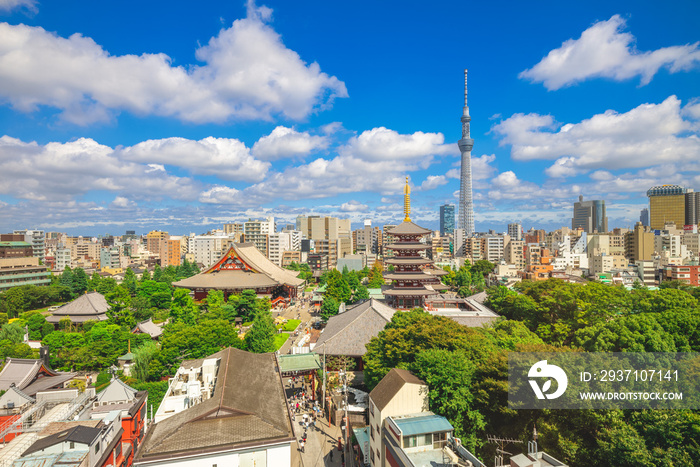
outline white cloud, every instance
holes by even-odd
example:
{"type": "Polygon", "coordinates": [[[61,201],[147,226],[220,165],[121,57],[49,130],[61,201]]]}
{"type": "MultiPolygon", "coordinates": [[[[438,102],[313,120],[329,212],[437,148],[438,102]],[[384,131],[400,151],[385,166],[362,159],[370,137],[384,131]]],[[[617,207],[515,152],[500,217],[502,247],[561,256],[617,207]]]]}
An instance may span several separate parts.
{"type": "Polygon", "coordinates": [[[411,161],[424,160],[429,161],[431,156],[448,154],[455,151],[455,145],[444,145],[444,136],[440,133],[425,133],[420,131],[410,134],[402,134],[384,127],[378,127],[363,132],[359,136],[351,138],[346,145],[339,151],[341,155],[357,157],[369,161],[385,161],[389,160],[400,161],[411,161]]]}
{"type": "Polygon", "coordinates": [[[234,188],[223,186],[216,186],[208,190],[201,193],[199,199],[200,202],[208,204],[228,204],[239,205],[243,203],[243,200],[240,195],[240,191],[234,188]]]}
{"type": "MultiPolygon", "coordinates": [[[[492,177],[496,170],[496,168],[490,165],[496,158],[495,154],[489,155],[485,154],[479,157],[472,157],[471,162],[472,176],[472,180],[484,180],[492,177]]],[[[454,163],[457,168],[450,169],[445,175],[448,178],[459,179],[461,172],[461,160],[454,163]]]]}
{"type": "Polygon", "coordinates": [[[434,189],[439,187],[448,183],[446,176],[442,175],[437,176],[429,175],[423,182],[418,189],[421,191],[426,191],[434,189]]]}
{"type": "Polygon", "coordinates": [[[123,196],[117,196],[110,205],[111,208],[116,209],[131,209],[136,207],[136,203],[123,196]]]}
{"type": "Polygon", "coordinates": [[[321,136],[313,136],[306,132],[299,132],[293,129],[282,126],[277,126],[270,134],[259,139],[252,147],[252,154],[257,158],[264,160],[274,160],[293,157],[304,157],[311,153],[320,149],[325,149],[328,145],[328,138],[321,136]]]}
{"type": "Polygon", "coordinates": [[[541,186],[534,183],[522,180],[512,171],[507,171],[499,174],[491,180],[491,188],[487,190],[487,196],[489,200],[501,201],[502,200],[511,200],[520,203],[525,200],[535,200],[539,201],[546,200],[549,202],[553,199],[562,198],[569,198],[578,194],[581,190],[580,185],[570,185],[564,186],[549,184],[541,186]]]}
{"type": "Polygon", "coordinates": [[[95,190],[115,192],[123,196],[154,199],[166,197],[180,199],[192,199],[196,194],[196,182],[188,178],[173,176],[161,171],[155,171],[149,166],[121,160],[112,148],[99,144],[90,138],[81,138],[73,142],[63,143],[52,142],[45,145],[40,145],[34,142],[28,143],[4,135],[0,140],[0,193],[23,199],[43,201],[66,201],[95,190]]]}
{"type": "Polygon", "coordinates": [[[493,131],[502,136],[501,145],[508,144],[512,146],[511,154],[514,160],[557,159],[553,166],[547,169],[547,174],[556,177],[570,176],[591,170],[647,167],[661,163],[692,162],[700,159],[700,138],[691,132],[695,129],[695,122],[684,119],[680,100],[675,96],[671,96],[659,104],[643,104],[625,113],[620,113],[610,110],[574,124],[569,123],[559,127],[551,116],[516,114],[495,126],[493,131]]]}
{"type": "Polygon", "coordinates": [[[583,32],[580,38],[566,40],[560,48],[553,50],[535,66],[520,73],[520,77],[536,82],[542,82],[548,90],[555,90],[593,77],[602,77],[621,81],[640,76],[642,85],[648,84],[661,67],[665,67],[672,73],[687,70],[700,65],[700,49],[698,43],[667,47],[645,52],[638,51],[634,45],[635,37],[631,34],[623,31],[627,21],[618,15],[614,15],[609,20],[597,22],[583,32]]]}
{"type": "Polygon", "coordinates": [[[173,66],[166,54],[112,55],[91,39],[76,33],[66,39],[38,27],[0,23],[0,97],[19,110],[27,112],[46,106],[59,109],[64,119],[77,124],[87,124],[110,119],[115,112],[128,111],[138,115],[154,115],[171,117],[190,122],[224,122],[231,119],[268,119],[280,114],[289,119],[303,119],[313,112],[331,105],[335,97],[348,97],[344,83],[322,71],[317,63],[306,64],[297,53],[285,47],[280,37],[265,21],[269,19],[271,9],[249,7],[249,17],[238,20],[195,52],[196,58],[205,65],[173,66]]]}
{"type": "Polygon", "coordinates": [[[37,11],[36,5],[37,1],[35,0],[0,0],[0,11],[10,11],[17,8],[25,8],[30,11],[35,12],[37,11]]]}
{"type": "Polygon", "coordinates": [[[166,164],[185,168],[192,173],[206,175],[215,175],[223,179],[230,180],[256,182],[262,180],[270,167],[270,163],[259,161],[250,155],[250,150],[239,140],[233,139],[208,137],[198,141],[190,140],[183,138],[174,137],[156,140],[148,140],[119,150],[120,157],[130,161],[146,163],[152,168],[158,164],[166,164]]]}
{"type": "Polygon", "coordinates": [[[359,202],[354,200],[342,204],[340,208],[340,212],[364,212],[368,210],[368,205],[359,202]]]}
{"type": "Polygon", "coordinates": [[[604,181],[611,180],[615,177],[609,172],[604,170],[599,170],[590,174],[590,178],[594,180],[600,181],[604,181]]]}

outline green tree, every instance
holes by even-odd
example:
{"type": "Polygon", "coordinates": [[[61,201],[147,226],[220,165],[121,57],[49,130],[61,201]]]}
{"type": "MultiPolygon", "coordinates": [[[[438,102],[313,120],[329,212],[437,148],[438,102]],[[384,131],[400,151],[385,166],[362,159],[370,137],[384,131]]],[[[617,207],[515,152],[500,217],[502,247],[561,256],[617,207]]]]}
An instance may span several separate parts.
{"type": "Polygon", "coordinates": [[[0,331],[0,341],[7,340],[13,343],[22,343],[25,335],[25,330],[23,326],[18,323],[15,322],[4,325],[0,331]]]}
{"type": "Polygon", "coordinates": [[[70,267],[66,267],[62,273],[60,279],[60,285],[68,289],[73,293],[74,287],[73,283],[74,279],[73,277],[73,273],[70,267]]]}
{"type": "Polygon", "coordinates": [[[158,282],[162,281],[163,276],[163,272],[159,264],[155,264],[153,274],[152,280],[158,282]]]}
{"type": "Polygon", "coordinates": [[[362,285],[359,285],[356,290],[354,296],[354,300],[356,301],[365,300],[370,298],[368,288],[362,285]]]}
{"type": "Polygon", "coordinates": [[[131,310],[131,297],[127,289],[118,285],[113,291],[108,294],[105,298],[110,307],[107,311],[107,315],[111,324],[115,324],[119,326],[124,326],[130,329],[136,324],[134,316],[131,310]]]}
{"type": "Polygon", "coordinates": [[[380,287],[386,283],[383,277],[383,266],[381,261],[376,260],[369,274],[367,288],[382,288],[380,287]]]}
{"type": "Polygon", "coordinates": [[[149,376],[149,367],[151,362],[157,355],[159,351],[158,347],[153,341],[149,340],[144,343],[133,351],[134,357],[132,369],[132,373],[134,377],[141,381],[147,381],[149,376]]]}
{"type": "Polygon", "coordinates": [[[277,330],[271,315],[269,312],[260,311],[256,314],[251,327],[246,333],[244,340],[245,344],[247,350],[254,353],[260,353],[273,352],[276,350],[274,341],[277,330]]]}
{"type": "Polygon", "coordinates": [[[257,295],[254,290],[247,289],[236,295],[229,296],[228,303],[230,305],[235,309],[236,316],[241,317],[245,323],[255,318],[255,313],[263,308],[262,300],[257,298],[257,295]]]}
{"type": "Polygon", "coordinates": [[[26,298],[23,290],[19,287],[13,287],[4,292],[3,297],[2,297],[9,317],[14,318],[24,311],[26,306],[26,298]]]}
{"type": "Polygon", "coordinates": [[[91,276],[89,281],[88,282],[88,286],[89,290],[93,291],[97,291],[99,287],[102,280],[102,279],[98,272],[96,270],[91,276]]]}
{"type": "Polygon", "coordinates": [[[138,283],[135,274],[131,268],[127,268],[124,275],[124,279],[121,285],[127,289],[131,296],[135,296],[137,292],[138,283]]]}
{"type": "Polygon", "coordinates": [[[411,371],[427,383],[429,387],[430,409],[436,413],[445,417],[449,420],[455,429],[455,436],[459,437],[467,448],[473,452],[481,446],[485,424],[484,418],[474,407],[475,398],[471,391],[473,386],[476,369],[476,365],[466,353],[460,350],[452,351],[444,349],[428,349],[419,353],[410,366],[411,371]]]}
{"type": "Polygon", "coordinates": [[[175,291],[170,313],[171,321],[174,323],[182,323],[190,325],[195,324],[197,316],[197,308],[189,294],[189,290],[180,288],[175,291]]]}
{"type": "Polygon", "coordinates": [[[326,321],[331,317],[337,315],[339,310],[339,305],[338,301],[331,297],[324,296],[324,298],[321,307],[321,316],[324,321],[326,321]]]}
{"type": "Polygon", "coordinates": [[[324,295],[324,299],[328,297],[332,298],[339,303],[343,302],[348,303],[353,295],[349,285],[345,280],[340,272],[336,270],[332,270],[329,272],[326,291],[324,295]]]}
{"type": "Polygon", "coordinates": [[[83,294],[87,291],[89,287],[87,274],[85,272],[82,268],[76,268],[73,272],[72,291],[77,295],[83,294]]]}
{"type": "Polygon", "coordinates": [[[223,291],[211,289],[208,293],[206,299],[206,306],[209,313],[216,317],[220,319],[225,319],[223,312],[223,308],[225,304],[224,296],[223,291]]]}

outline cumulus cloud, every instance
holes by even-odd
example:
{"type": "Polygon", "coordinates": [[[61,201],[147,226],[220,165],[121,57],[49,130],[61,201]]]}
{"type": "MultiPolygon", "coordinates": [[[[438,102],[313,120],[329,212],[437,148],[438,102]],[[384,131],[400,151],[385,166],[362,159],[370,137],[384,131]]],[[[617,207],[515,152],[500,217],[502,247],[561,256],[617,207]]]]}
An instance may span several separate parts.
{"type": "Polygon", "coordinates": [[[223,186],[215,186],[209,190],[202,192],[199,197],[200,202],[208,204],[228,204],[239,205],[243,203],[243,200],[240,195],[240,191],[234,188],[223,186]]]}
{"type": "Polygon", "coordinates": [[[204,65],[174,66],[166,54],[112,55],[92,39],[76,33],[65,39],[40,27],[0,23],[0,97],[19,111],[31,112],[45,105],[60,110],[64,119],[77,124],[86,124],[110,119],[116,112],[127,111],[139,115],[158,115],[195,123],[222,122],[232,119],[270,119],[276,114],[296,121],[331,105],[335,97],[348,97],[344,82],[323,72],[317,63],[307,63],[295,52],[284,45],[280,37],[267,23],[271,9],[250,7],[248,17],[236,21],[195,52],[196,57],[204,65]]]}
{"type": "MultiPolygon", "coordinates": [[[[479,157],[472,157],[471,162],[472,176],[472,180],[484,180],[490,178],[496,172],[496,168],[490,165],[496,158],[495,154],[489,155],[485,154],[479,157]]],[[[447,178],[459,179],[461,172],[461,160],[453,164],[458,167],[451,169],[445,174],[447,178]]]]}
{"type": "Polygon", "coordinates": [[[354,200],[342,204],[340,208],[340,212],[364,212],[368,210],[368,205],[359,202],[354,200]]]}
{"type": "Polygon", "coordinates": [[[680,100],[675,96],[671,96],[659,104],[643,104],[625,113],[610,110],[577,123],[557,124],[552,116],[515,114],[494,127],[494,131],[501,136],[500,145],[510,144],[512,159],[524,161],[540,159],[557,161],[545,171],[551,177],[567,177],[591,170],[602,169],[611,170],[652,166],[660,163],[691,162],[700,159],[700,138],[693,131],[697,131],[696,123],[683,117],[692,112],[682,111],[680,100]]]}
{"type": "Polygon", "coordinates": [[[444,145],[444,136],[440,133],[425,133],[420,131],[410,134],[402,134],[384,127],[378,127],[363,132],[359,136],[353,137],[339,151],[341,155],[351,156],[370,161],[385,161],[389,160],[402,161],[430,160],[431,156],[448,154],[455,151],[454,145],[444,145]]]}
{"type": "Polygon", "coordinates": [[[233,139],[208,137],[198,141],[190,140],[183,138],[173,137],[156,140],[149,140],[119,150],[119,156],[126,160],[148,164],[150,168],[159,169],[164,164],[182,167],[194,174],[215,175],[223,179],[229,180],[255,182],[262,180],[270,167],[270,163],[257,160],[250,154],[250,150],[239,140],[233,139]]]}
{"type": "Polygon", "coordinates": [[[328,138],[321,136],[313,136],[306,132],[299,132],[293,129],[282,126],[277,126],[270,134],[261,138],[253,145],[252,154],[257,158],[264,160],[274,160],[293,157],[303,157],[317,150],[324,149],[328,146],[328,138]]]}
{"type": "Polygon", "coordinates": [[[419,190],[424,191],[432,190],[448,183],[446,176],[442,175],[437,176],[429,175],[423,183],[419,186],[419,190]]]}
{"type": "Polygon", "coordinates": [[[136,207],[136,203],[123,196],[117,196],[110,205],[111,208],[116,209],[131,209],[136,207]]]}
{"type": "Polygon", "coordinates": [[[30,11],[35,12],[37,11],[36,4],[36,0],[0,0],[0,11],[9,11],[20,8],[24,8],[30,11]]]}
{"type": "Polygon", "coordinates": [[[597,22],[582,33],[580,38],[566,40],[560,48],[554,49],[535,66],[520,73],[520,78],[528,79],[534,82],[542,82],[547,89],[554,90],[591,78],[600,77],[621,81],[640,76],[642,85],[648,84],[661,67],[665,67],[672,73],[688,70],[700,65],[700,43],[666,47],[651,51],[638,51],[635,46],[635,36],[624,31],[627,21],[618,15],[614,15],[609,20],[597,22]]]}
{"type": "Polygon", "coordinates": [[[540,186],[534,183],[520,179],[513,171],[506,171],[499,174],[491,180],[491,188],[487,190],[487,195],[490,200],[512,200],[520,203],[524,200],[549,200],[559,198],[569,198],[578,194],[582,190],[579,185],[571,185],[563,186],[550,184],[548,185],[540,186]]]}
{"type": "Polygon", "coordinates": [[[42,146],[34,142],[29,143],[4,135],[0,140],[0,193],[20,199],[43,201],[66,201],[96,190],[127,194],[131,197],[155,199],[166,196],[178,199],[193,199],[196,194],[196,182],[189,178],[177,177],[161,171],[154,171],[146,165],[121,160],[112,148],[100,144],[89,138],[81,138],[73,142],[63,143],[53,142],[42,146]]]}

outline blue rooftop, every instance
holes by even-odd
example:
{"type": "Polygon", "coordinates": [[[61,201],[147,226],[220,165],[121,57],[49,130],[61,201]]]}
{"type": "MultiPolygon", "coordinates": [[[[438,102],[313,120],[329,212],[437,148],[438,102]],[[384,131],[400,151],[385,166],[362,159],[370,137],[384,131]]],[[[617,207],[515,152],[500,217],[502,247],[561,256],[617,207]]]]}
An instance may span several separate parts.
{"type": "Polygon", "coordinates": [[[402,432],[403,436],[411,436],[421,434],[452,431],[454,429],[447,419],[441,416],[433,414],[427,414],[425,415],[419,415],[396,418],[392,418],[393,422],[399,427],[402,432]]]}

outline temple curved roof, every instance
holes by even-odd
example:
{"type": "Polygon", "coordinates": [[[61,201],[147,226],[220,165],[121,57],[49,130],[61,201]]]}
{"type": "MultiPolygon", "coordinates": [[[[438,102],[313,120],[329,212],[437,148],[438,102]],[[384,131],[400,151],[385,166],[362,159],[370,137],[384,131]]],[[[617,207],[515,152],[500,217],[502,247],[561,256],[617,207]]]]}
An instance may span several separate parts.
{"type": "Polygon", "coordinates": [[[258,250],[253,243],[234,243],[218,262],[207,270],[194,276],[173,283],[173,286],[191,289],[197,288],[208,289],[251,289],[272,287],[283,285],[294,287],[300,287],[305,281],[297,277],[295,273],[281,268],[273,263],[258,250]]]}
{"type": "Polygon", "coordinates": [[[410,221],[405,221],[400,224],[392,229],[387,231],[387,234],[392,235],[425,235],[431,233],[432,231],[428,229],[423,228],[414,223],[410,221]]]}

